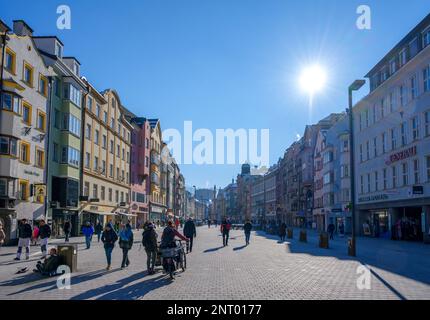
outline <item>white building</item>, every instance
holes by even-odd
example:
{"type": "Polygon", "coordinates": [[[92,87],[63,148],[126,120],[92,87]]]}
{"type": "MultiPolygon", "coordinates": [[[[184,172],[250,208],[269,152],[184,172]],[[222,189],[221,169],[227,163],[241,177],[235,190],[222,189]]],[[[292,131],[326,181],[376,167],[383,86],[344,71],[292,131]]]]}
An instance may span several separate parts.
{"type": "Polygon", "coordinates": [[[354,139],[355,145],[357,217],[357,232],[371,236],[421,241],[424,235],[429,233],[430,205],[430,15],[428,15],[380,61],[367,75],[370,80],[370,93],[354,107],[354,139]]]}

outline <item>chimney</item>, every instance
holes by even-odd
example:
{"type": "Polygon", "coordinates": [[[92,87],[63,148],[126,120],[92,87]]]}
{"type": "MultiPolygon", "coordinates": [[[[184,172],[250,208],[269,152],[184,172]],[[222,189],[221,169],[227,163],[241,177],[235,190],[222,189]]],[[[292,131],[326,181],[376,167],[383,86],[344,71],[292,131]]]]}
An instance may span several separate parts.
{"type": "Polygon", "coordinates": [[[26,22],[22,20],[14,20],[13,23],[13,33],[19,36],[30,36],[30,38],[33,34],[33,29],[29,26],[28,26],[26,22]]]}

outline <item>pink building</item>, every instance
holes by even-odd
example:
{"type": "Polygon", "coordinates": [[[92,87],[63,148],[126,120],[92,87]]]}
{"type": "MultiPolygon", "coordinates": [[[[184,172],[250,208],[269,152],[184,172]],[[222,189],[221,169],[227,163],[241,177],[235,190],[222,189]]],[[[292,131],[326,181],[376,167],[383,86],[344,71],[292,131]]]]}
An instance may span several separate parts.
{"type": "Polygon", "coordinates": [[[150,125],[146,118],[140,117],[134,117],[129,120],[133,126],[132,136],[131,159],[131,182],[131,204],[130,202],[131,213],[137,215],[137,226],[142,226],[144,222],[149,219],[149,206],[150,184],[149,174],[150,172],[150,125]]]}

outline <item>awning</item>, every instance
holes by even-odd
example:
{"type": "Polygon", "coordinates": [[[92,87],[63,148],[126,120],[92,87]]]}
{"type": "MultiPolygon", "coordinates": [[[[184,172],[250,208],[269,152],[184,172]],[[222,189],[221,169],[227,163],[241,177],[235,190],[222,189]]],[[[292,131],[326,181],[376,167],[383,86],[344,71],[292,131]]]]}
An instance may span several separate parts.
{"type": "Polygon", "coordinates": [[[82,211],[82,213],[90,214],[103,215],[107,216],[109,215],[113,215],[116,213],[108,212],[92,211],[88,211],[84,210],[86,211],[82,211]]]}
{"type": "Polygon", "coordinates": [[[137,214],[126,213],[120,212],[115,212],[115,214],[119,215],[123,215],[129,217],[137,217],[137,214]]]}

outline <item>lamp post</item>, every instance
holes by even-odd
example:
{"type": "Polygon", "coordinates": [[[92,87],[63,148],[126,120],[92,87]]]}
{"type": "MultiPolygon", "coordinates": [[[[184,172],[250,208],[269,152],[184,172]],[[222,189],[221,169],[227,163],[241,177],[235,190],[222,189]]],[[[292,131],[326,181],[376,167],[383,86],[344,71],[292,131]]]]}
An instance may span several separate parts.
{"type": "Polygon", "coordinates": [[[348,110],[349,114],[349,129],[350,151],[350,167],[351,172],[350,176],[351,188],[351,217],[352,223],[351,225],[352,229],[351,238],[348,244],[348,255],[352,256],[356,256],[356,242],[355,221],[356,217],[355,206],[355,176],[354,153],[353,120],[353,106],[352,95],[353,91],[357,91],[365,84],[365,80],[356,80],[349,86],[348,90],[349,106],[348,110]]]}

